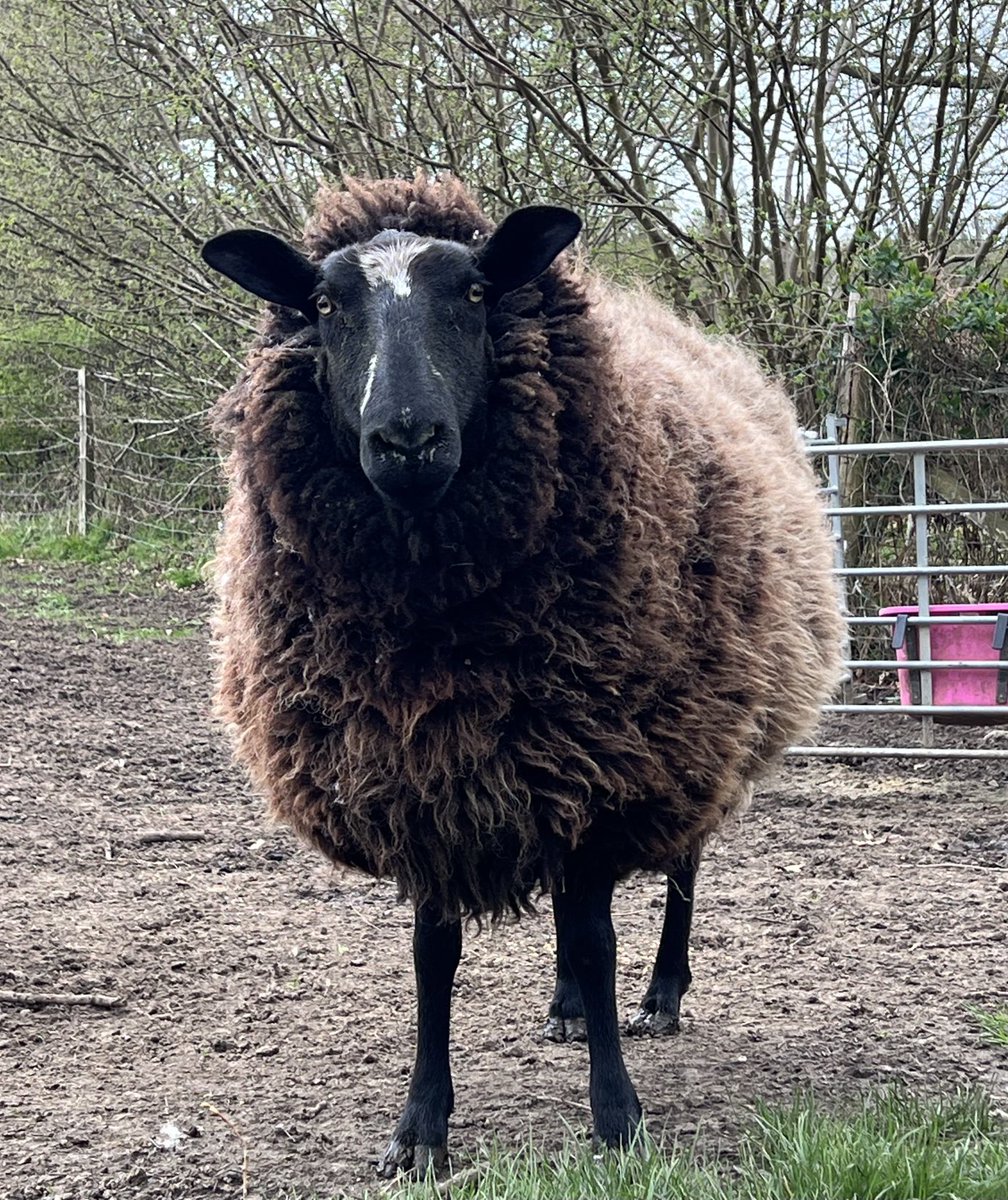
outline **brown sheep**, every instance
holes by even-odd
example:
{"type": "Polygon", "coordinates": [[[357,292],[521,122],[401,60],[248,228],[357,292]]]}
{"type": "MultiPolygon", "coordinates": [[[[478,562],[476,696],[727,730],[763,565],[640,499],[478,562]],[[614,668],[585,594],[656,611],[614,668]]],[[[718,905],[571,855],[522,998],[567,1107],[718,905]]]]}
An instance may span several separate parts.
{"type": "Polygon", "coordinates": [[[573,213],[543,206],[517,210],[496,229],[455,179],[359,182],[321,192],[301,252],[272,236],[247,230],[217,236],[203,250],[207,262],[272,304],[241,380],[219,403],[215,422],[230,444],[228,501],[217,563],[220,710],[235,732],[238,755],[278,816],[335,862],[394,879],[416,907],[417,1061],[404,1112],[379,1169],[443,1161],[453,1096],[448,1059],[449,997],[461,946],[460,918],[522,912],[541,891],[553,894],[561,982],[579,994],[589,1045],[595,1138],[610,1146],[631,1140],[642,1113],[619,1051],[610,899],[615,881],[638,869],[672,870],[734,811],[789,743],[808,731],[837,676],[840,623],[825,524],[788,400],[737,347],[708,340],[646,296],[611,288],[558,256],[581,228],[573,213]]]}

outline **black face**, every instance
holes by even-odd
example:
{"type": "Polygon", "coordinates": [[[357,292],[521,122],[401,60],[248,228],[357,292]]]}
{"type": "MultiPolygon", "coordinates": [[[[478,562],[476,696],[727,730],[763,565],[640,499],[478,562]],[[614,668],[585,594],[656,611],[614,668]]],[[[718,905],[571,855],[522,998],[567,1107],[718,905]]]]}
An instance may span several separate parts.
{"type": "Polygon", "coordinates": [[[580,219],[565,209],[535,206],[512,213],[478,253],[458,243],[392,231],[334,253],[317,266],[277,237],[243,229],[211,239],[202,249],[206,262],[262,298],[300,309],[319,329],[318,380],[339,420],[358,438],[360,466],[376,491],[393,507],[409,511],[433,506],[445,494],[461,463],[463,430],[486,399],[493,351],[486,330],[487,311],[501,296],[538,276],[581,229],[580,219]]]}
{"type": "Polygon", "coordinates": [[[395,507],[410,509],[432,506],[445,493],[461,462],[462,430],[486,396],[491,348],[486,332],[486,282],[471,251],[455,243],[420,238],[412,234],[387,233],[362,246],[338,252],[322,262],[315,294],[320,341],[319,378],[343,422],[358,435],[361,467],[376,490],[395,507]]]}

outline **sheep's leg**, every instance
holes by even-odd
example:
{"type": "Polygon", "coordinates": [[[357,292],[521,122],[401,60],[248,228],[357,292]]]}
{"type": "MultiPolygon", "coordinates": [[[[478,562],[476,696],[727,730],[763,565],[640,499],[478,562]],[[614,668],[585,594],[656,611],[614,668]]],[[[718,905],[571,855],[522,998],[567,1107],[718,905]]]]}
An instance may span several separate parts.
{"type": "Polygon", "coordinates": [[[388,1147],[378,1165],[378,1174],[389,1179],[400,1170],[414,1167],[423,1175],[431,1165],[438,1169],[447,1162],[447,1124],[455,1103],[449,1061],[449,1035],[451,992],[455,973],[461,954],[461,926],[459,921],[440,922],[430,910],[421,905],[416,912],[413,942],[418,1014],[415,1065],[404,1110],[388,1147]]]}
{"type": "Polygon", "coordinates": [[[694,848],[675,864],[668,875],[665,917],[659,946],[649,986],[637,1014],[627,1024],[627,1033],[633,1035],[665,1035],[679,1032],[680,1000],[690,986],[691,978],[688,956],[688,944],[692,917],[695,879],[699,861],[699,848],[694,848]]]}
{"type": "MultiPolygon", "coordinates": [[[[637,1036],[659,1036],[676,1034],[679,1030],[680,1000],[690,986],[692,978],[688,958],[688,945],[692,916],[695,878],[699,862],[699,848],[695,848],[673,865],[668,875],[665,915],[660,943],[649,986],[637,1013],[627,1024],[626,1033],[637,1036]]],[[[556,984],[543,1033],[543,1037],[556,1042],[584,1041],[586,1037],[583,1005],[579,988],[566,959],[558,930],[556,956],[556,984]]]]}
{"type": "Polygon", "coordinates": [[[564,891],[554,894],[553,904],[559,939],[567,963],[583,998],[590,1064],[590,1098],[596,1142],[610,1146],[628,1145],[641,1122],[641,1107],[623,1061],[615,996],[616,941],[610,913],[614,881],[570,866],[566,874],[564,891]]]}
{"type": "Polygon", "coordinates": [[[584,1015],[584,1009],[579,986],[567,959],[561,937],[559,923],[556,927],[556,984],[543,1034],[546,1039],[556,1042],[586,1041],[587,1036],[584,1015]]]}

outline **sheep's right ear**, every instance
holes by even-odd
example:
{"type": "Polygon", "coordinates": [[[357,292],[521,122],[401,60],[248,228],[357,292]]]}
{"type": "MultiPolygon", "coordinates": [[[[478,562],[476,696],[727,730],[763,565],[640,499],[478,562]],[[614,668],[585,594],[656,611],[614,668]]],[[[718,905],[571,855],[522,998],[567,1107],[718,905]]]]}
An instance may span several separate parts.
{"type": "Polygon", "coordinates": [[[318,268],[296,249],[275,235],[251,229],[238,229],[211,238],[202,246],[201,255],[207,264],[258,297],[285,306],[298,309],[313,321],[318,317],[312,297],[321,277],[318,268]]]}

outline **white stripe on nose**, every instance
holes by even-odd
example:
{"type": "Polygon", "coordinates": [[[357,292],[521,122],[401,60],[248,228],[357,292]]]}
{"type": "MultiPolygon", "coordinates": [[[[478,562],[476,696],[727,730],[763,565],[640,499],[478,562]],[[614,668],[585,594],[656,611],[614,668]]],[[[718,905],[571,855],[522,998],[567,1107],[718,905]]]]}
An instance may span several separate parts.
{"type": "Polygon", "coordinates": [[[428,364],[433,375],[439,382],[444,383],[444,377],[442,373],[435,365],[429,352],[427,352],[426,357],[428,364]]]}
{"type": "Polygon", "coordinates": [[[370,400],[375,378],[378,359],[377,351],[370,359],[364,389],[360,406],[360,413],[362,416],[370,400]]]}

